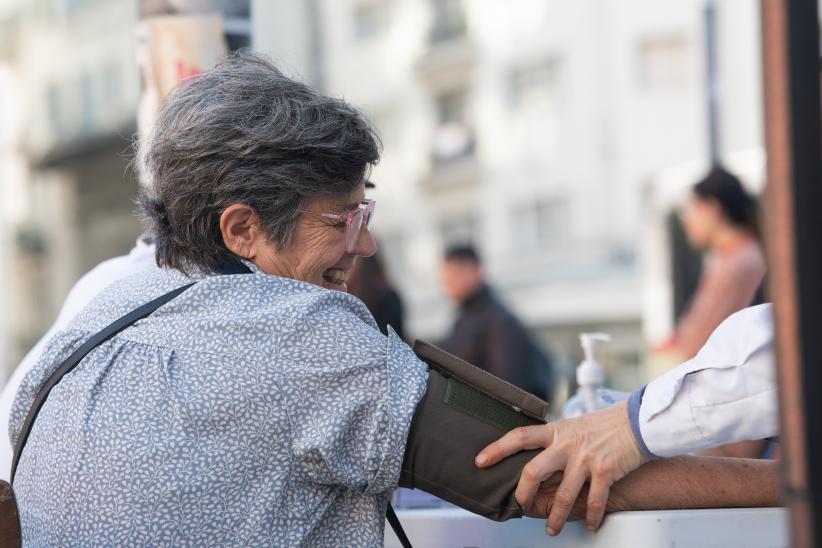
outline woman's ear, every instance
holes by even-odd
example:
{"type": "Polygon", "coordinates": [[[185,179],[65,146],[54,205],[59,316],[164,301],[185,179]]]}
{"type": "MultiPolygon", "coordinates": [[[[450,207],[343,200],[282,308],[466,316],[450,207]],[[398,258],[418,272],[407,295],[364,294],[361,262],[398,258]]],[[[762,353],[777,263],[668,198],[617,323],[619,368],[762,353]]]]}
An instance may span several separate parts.
{"type": "Polygon", "coordinates": [[[232,204],[220,215],[220,228],[224,244],[233,254],[248,260],[253,260],[259,251],[260,238],[265,236],[260,226],[259,217],[256,211],[251,206],[244,204],[232,204]]]}

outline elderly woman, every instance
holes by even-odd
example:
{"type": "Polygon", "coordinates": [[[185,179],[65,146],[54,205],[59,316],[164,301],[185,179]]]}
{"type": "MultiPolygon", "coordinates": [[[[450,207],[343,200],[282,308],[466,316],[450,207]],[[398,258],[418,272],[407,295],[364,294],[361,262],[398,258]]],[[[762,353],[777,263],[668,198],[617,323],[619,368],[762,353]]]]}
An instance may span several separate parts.
{"type": "MultiPolygon", "coordinates": [[[[175,91],[161,112],[145,160],[154,189],[140,200],[151,225],[159,268],[108,286],[65,330],[52,338],[38,365],[26,376],[15,401],[9,434],[16,441],[35,395],[57,366],[101,328],[160,295],[196,282],[182,294],[94,349],[54,387],[34,423],[15,476],[24,541],[29,546],[175,545],[374,546],[382,544],[387,494],[400,483],[455,495],[451,500],[480,513],[505,518],[523,514],[512,498],[520,468],[534,454],[512,457],[490,470],[477,470],[472,463],[474,453],[502,432],[468,413],[452,410],[446,421],[424,403],[439,398],[432,371],[392,332],[382,335],[364,305],[346,292],[346,278],[357,256],[371,256],[376,249],[368,227],[375,205],[364,197],[365,175],[378,158],[378,142],[368,121],[342,101],[321,96],[251,54],[239,54],[175,91]],[[501,511],[474,499],[477,485],[495,492],[501,511]],[[450,460],[456,462],[456,473],[442,472],[450,460]]],[[[685,464],[654,463],[645,481],[639,472],[613,488],[607,511],[648,506],[662,477],[673,478],[680,491],[669,489],[665,505],[716,505],[724,500],[684,493],[681,488],[723,474],[722,466],[685,464]]],[[[526,510],[531,515],[546,516],[557,481],[546,483],[526,510]]]]}
{"type": "Polygon", "coordinates": [[[325,97],[290,79],[259,58],[242,53],[176,90],[161,112],[145,160],[154,190],[140,200],[152,227],[160,269],[119,282],[103,291],[49,347],[18,392],[10,426],[15,439],[35,394],[51,371],[89,336],[141,304],[194,280],[198,283],[157,312],[97,348],[54,389],[38,417],[20,461],[15,483],[26,545],[204,545],[209,544],[363,546],[381,544],[387,495],[396,484],[412,414],[426,387],[427,368],[398,337],[381,335],[364,305],[346,292],[346,278],[357,256],[371,256],[377,248],[367,227],[375,205],[364,197],[365,174],[380,156],[373,127],[353,108],[340,100],[325,97]]]}

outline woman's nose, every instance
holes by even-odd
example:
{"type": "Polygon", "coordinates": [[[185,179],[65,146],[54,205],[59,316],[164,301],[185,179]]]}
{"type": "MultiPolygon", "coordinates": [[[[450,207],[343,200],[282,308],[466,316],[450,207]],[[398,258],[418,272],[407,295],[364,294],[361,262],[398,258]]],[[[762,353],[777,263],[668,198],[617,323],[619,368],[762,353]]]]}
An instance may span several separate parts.
{"type": "Polygon", "coordinates": [[[375,240],[368,227],[362,227],[358,235],[353,253],[355,255],[363,257],[369,257],[375,254],[377,250],[377,245],[375,240]]]}

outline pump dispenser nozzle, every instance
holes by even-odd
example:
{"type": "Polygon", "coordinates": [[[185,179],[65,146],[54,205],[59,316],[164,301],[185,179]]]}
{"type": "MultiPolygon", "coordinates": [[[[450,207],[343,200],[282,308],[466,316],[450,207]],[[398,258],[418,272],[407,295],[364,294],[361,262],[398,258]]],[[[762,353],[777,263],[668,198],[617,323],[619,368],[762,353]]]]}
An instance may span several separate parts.
{"type": "Polygon", "coordinates": [[[584,360],[577,370],[577,382],[580,387],[595,386],[600,387],[604,381],[604,372],[601,366],[596,360],[595,353],[595,349],[598,342],[607,342],[611,341],[611,335],[604,333],[580,333],[580,340],[584,354],[584,360]]]}
{"type": "Polygon", "coordinates": [[[579,336],[584,355],[586,361],[595,361],[594,351],[598,342],[610,342],[612,339],[610,335],[605,333],[581,333],[579,336]]]}

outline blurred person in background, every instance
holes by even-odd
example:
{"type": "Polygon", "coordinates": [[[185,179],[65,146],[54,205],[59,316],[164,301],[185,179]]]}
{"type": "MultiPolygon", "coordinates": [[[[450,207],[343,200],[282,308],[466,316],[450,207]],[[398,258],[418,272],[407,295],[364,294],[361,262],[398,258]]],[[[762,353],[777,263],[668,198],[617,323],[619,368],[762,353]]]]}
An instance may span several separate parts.
{"type": "MultiPolygon", "coordinates": [[[[761,291],[766,271],[766,263],[760,239],[757,200],[744,189],[738,178],[718,165],[712,169],[705,178],[695,185],[682,217],[683,226],[690,245],[707,253],[705,268],[696,291],[670,339],[658,349],[672,352],[679,361],[693,358],[716,327],[732,314],[748,306],[761,302],[761,291]]],[[[716,456],[761,457],[769,447],[769,442],[762,440],[735,443],[707,450],[703,454],[716,456]]]]}
{"type": "Polygon", "coordinates": [[[386,274],[381,257],[377,254],[370,257],[361,257],[357,261],[347,283],[349,292],[360,299],[370,311],[382,333],[388,336],[388,326],[392,328],[401,339],[405,339],[404,326],[404,311],[402,299],[396,290],[392,286],[386,274]]]}
{"type": "Polygon", "coordinates": [[[453,245],[446,250],[441,268],[441,284],[446,296],[459,307],[458,315],[450,334],[441,344],[445,350],[527,391],[544,398],[550,396],[552,375],[550,359],[538,345],[515,315],[499,301],[484,279],[480,257],[474,246],[469,244],[453,245]]]}
{"type": "Polygon", "coordinates": [[[761,302],[760,292],[766,272],[766,263],[760,239],[757,200],[744,189],[738,178],[719,166],[711,169],[705,178],[695,185],[682,216],[683,227],[690,245],[707,253],[704,270],[695,293],[679,321],[671,338],[657,348],[674,352],[679,360],[689,360],[699,351],[715,328],[730,315],[748,306],[761,302]]]}

